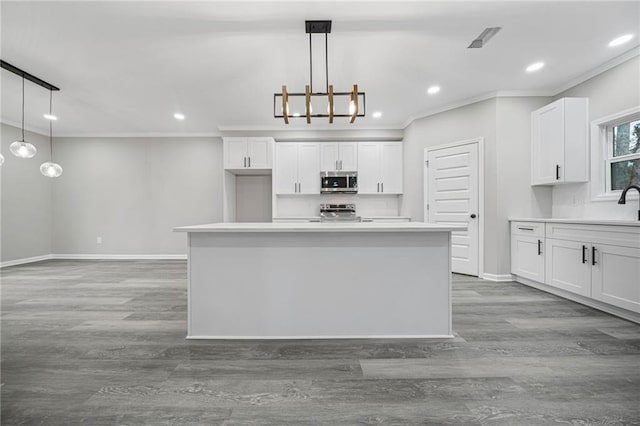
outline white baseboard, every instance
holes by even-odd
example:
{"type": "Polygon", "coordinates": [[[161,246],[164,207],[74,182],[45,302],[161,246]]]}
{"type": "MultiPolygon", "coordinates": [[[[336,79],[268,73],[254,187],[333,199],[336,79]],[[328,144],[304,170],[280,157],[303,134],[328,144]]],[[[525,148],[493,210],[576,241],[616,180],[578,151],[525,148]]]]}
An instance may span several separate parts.
{"type": "Polygon", "coordinates": [[[30,263],[42,261],[49,260],[53,258],[51,254],[46,254],[48,255],[44,255],[26,258],[12,260],[6,261],[0,263],[0,268],[30,263]]]}
{"type": "Polygon", "coordinates": [[[323,339],[451,339],[456,337],[453,335],[445,334],[447,335],[338,335],[284,336],[219,336],[197,335],[192,336],[188,335],[185,339],[192,340],[300,340],[323,339]]]}
{"type": "Polygon", "coordinates": [[[25,264],[47,260],[57,259],[64,260],[187,260],[187,254],[151,254],[153,255],[135,254],[122,255],[116,254],[50,254],[45,255],[0,262],[0,268],[25,264]]]}
{"type": "Polygon", "coordinates": [[[153,254],[149,255],[141,254],[52,254],[52,259],[77,260],[187,260],[187,254],[153,254]]]}
{"type": "Polygon", "coordinates": [[[497,274],[483,273],[481,277],[480,278],[490,281],[499,282],[509,282],[514,280],[514,276],[510,274],[497,274]]]}
{"type": "Polygon", "coordinates": [[[536,282],[526,278],[515,276],[514,279],[517,282],[555,295],[605,312],[622,318],[632,322],[640,324],[640,313],[637,313],[630,311],[602,302],[576,294],[541,283],[536,282]]]}

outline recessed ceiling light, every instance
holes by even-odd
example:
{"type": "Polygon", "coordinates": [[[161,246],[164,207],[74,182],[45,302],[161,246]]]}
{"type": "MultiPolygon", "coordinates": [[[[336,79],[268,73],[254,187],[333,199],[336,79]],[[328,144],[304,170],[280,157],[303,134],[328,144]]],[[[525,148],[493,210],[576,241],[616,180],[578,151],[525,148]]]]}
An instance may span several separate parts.
{"type": "Polygon", "coordinates": [[[48,113],[43,115],[44,117],[45,118],[49,120],[55,120],[53,121],[57,120],[57,117],[54,115],[48,114],[48,113]]]}
{"type": "Polygon", "coordinates": [[[174,116],[174,117],[176,120],[180,120],[181,121],[185,119],[185,116],[183,114],[179,113],[175,113],[174,116]]]}
{"type": "Polygon", "coordinates": [[[527,72],[534,72],[539,70],[543,68],[545,64],[543,63],[545,62],[537,62],[528,66],[526,69],[527,72]]]}
{"type": "Polygon", "coordinates": [[[438,93],[440,91],[440,87],[438,86],[432,86],[428,88],[427,93],[431,95],[434,94],[438,93]]]}
{"type": "Polygon", "coordinates": [[[608,46],[611,47],[615,47],[623,44],[627,42],[633,38],[633,34],[628,34],[616,38],[609,43],[608,46]]]}
{"type": "Polygon", "coordinates": [[[382,113],[378,111],[374,112],[373,111],[372,117],[375,118],[380,118],[382,115],[382,113]]]}

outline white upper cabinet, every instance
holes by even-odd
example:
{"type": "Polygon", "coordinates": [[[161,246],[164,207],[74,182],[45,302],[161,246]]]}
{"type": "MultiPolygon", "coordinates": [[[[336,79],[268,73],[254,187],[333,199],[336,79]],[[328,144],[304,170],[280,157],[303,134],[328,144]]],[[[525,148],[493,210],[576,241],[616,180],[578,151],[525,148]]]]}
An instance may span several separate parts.
{"type": "Polygon", "coordinates": [[[272,168],[273,145],[274,141],[272,138],[264,137],[228,137],[223,140],[224,162],[224,168],[228,170],[233,170],[242,173],[243,169],[249,171],[268,170],[272,168]]]}
{"type": "Polygon", "coordinates": [[[398,142],[362,142],[358,144],[357,154],[358,188],[358,194],[402,194],[403,186],[403,173],[402,164],[403,158],[402,143],[398,142]]]}
{"type": "Polygon", "coordinates": [[[312,143],[284,142],[276,144],[275,167],[275,190],[277,195],[300,194],[320,194],[320,143],[312,143]]]}
{"type": "Polygon", "coordinates": [[[550,185],[564,183],[584,182],[588,181],[588,154],[588,98],[562,98],[531,113],[532,139],[532,165],[531,169],[532,179],[532,185],[550,185]]]}
{"type": "Polygon", "coordinates": [[[357,143],[353,142],[324,142],[320,143],[321,155],[321,171],[357,171],[357,143]]]}

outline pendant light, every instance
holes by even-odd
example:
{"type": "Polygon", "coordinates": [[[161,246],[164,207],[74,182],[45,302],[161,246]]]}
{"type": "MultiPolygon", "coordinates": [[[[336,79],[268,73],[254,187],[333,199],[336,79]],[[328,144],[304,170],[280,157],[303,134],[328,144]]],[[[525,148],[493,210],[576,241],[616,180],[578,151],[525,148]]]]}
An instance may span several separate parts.
{"type": "Polygon", "coordinates": [[[37,151],[36,147],[32,144],[25,141],[24,132],[24,104],[25,100],[24,89],[24,75],[22,78],[22,137],[20,141],[14,141],[10,146],[10,151],[16,156],[22,158],[30,158],[34,157],[37,151]]]}
{"type": "MultiPolygon", "coordinates": [[[[49,125],[50,157],[51,161],[43,162],[40,167],[40,171],[44,176],[53,178],[58,177],[62,174],[63,171],[61,166],[53,161],[53,156],[52,133],[52,126],[53,120],[49,120],[49,125]]],[[[52,95],[53,91],[51,89],[50,94],[50,103],[49,116],[53,116],[52,111],[52,95]]]]}

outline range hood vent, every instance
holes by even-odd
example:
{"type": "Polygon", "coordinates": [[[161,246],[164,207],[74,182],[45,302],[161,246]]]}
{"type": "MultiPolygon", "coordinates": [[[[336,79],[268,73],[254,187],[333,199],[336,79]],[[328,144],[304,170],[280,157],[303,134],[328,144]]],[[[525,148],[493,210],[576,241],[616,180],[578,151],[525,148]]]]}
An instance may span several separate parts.
{"type": "Polygon", "coordinates": [[[481,48],[494,36],[501,30],[501,27],[490,27],[483,30],[481,34],[475,38],[467,48],[481,48]]]}

